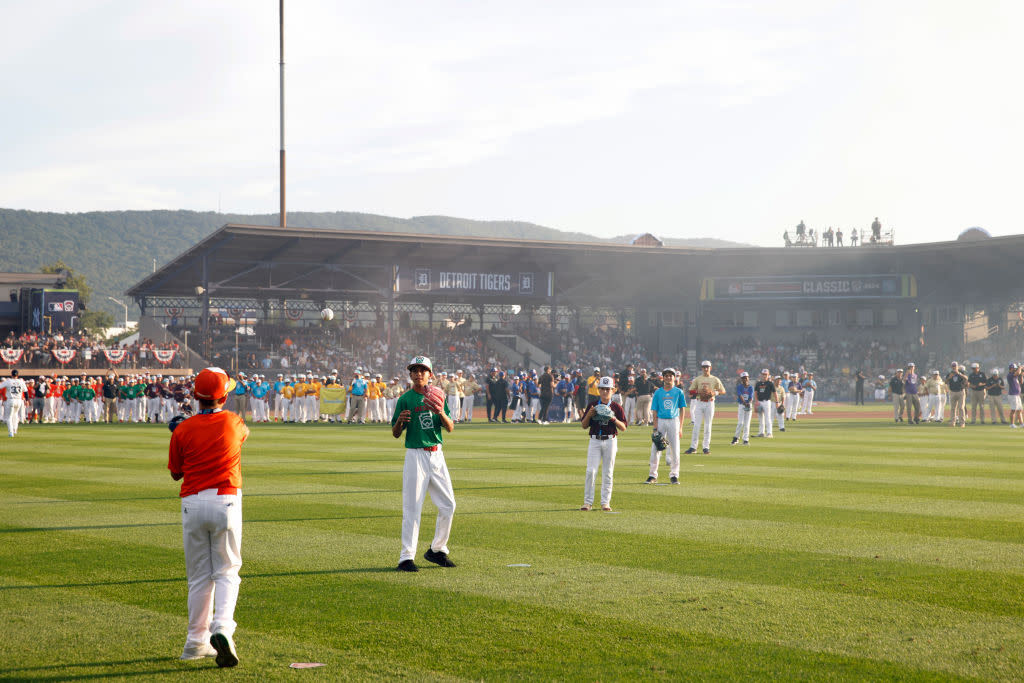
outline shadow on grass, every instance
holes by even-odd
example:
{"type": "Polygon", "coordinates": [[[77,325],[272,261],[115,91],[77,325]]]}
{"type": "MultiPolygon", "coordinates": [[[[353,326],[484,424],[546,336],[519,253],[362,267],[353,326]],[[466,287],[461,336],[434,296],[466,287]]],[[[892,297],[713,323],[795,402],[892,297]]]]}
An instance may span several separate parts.
{"type": "MultiPolygon", "coordinates": [[[[67,681],[135,677],[147,677],[167,673],[180,673],[189,669],[183,662],[178,666],[167,666],[174,662],[179,662],[178,658],[168,657],[115,661],[103,661],[69,664],[61,664],[30,667],[0,668],[0,681],[67,681]],[[123,671],[119,667],[131,667],[135,669],[146,664],[162,664],[168,668],[123,671]],[[113,671],[97,672],[67,673],[67,670],[98,668],[99,667],[115,669],[113,671]],[[36,672],[41,673],[63,671],[58,675],[27,675],[36,672]]],[[[219,667],[214,666],[209,670],[215,670],[219,667]]]]}

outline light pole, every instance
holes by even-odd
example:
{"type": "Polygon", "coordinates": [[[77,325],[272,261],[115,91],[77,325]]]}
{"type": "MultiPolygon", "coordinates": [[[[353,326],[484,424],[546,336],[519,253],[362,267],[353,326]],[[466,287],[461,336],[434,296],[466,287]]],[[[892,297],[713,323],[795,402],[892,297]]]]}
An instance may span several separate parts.
{"type": "Polygon", "coordinates": [[[125,322],[124,326],[126,332],[128,327],[128,306],[123,302],[113,297],[109,296],[107,298],[115,303],[124,307],[125,315],[125,322]]]}
{"type": "Polygon", "coordinates": [[[188,341],[188,337],[190,333],[190,330],[184,330],[184,341],[186,348],[186,368],[190,368],[190,349],[188,341]]]}

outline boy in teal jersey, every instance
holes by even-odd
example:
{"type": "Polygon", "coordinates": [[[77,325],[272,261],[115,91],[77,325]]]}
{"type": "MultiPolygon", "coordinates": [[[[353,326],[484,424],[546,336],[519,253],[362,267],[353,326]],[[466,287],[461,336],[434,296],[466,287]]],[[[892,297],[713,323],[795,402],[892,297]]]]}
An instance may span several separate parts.
{"type": "Polygon", "coordinates": [[[455,429],[446,402],[442,402],[439,410],[433,410],[424,404],[424,394],[433,375],[431,360],[424,356],[416,356],[408,366],[412,387],[398,398],[391,422],[393,436],[397,439],[405,432],[406,453],[403,474],[403,495],[402,547],[397,571],[417,572],[418,568],[414,561],[423,505],[427,492],[438,509],[434,539],[424,554],[424,559],[444,567],[456,567],[449,558],[447,545],[456,504],[450,477],[442,450],[442,428],[450,433],[455,429]]]}

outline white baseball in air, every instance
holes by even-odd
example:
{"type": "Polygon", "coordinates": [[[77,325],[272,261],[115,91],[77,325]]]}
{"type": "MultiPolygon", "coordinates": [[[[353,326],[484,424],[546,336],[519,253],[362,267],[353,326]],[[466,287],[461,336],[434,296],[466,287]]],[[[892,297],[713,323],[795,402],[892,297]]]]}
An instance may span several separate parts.
{"type": "Polygon", "coordinates": [[[321,318],[325,321],[329,321],[333,320],[334,316],[334,311],[329,308],[323,308],[320,313],[321,318]]]}

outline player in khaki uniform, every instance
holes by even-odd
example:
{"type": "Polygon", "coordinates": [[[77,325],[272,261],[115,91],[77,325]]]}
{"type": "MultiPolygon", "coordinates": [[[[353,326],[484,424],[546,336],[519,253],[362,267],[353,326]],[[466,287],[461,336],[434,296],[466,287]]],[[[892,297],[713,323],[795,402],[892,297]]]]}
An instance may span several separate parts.
{"type": "Polygon", "coordinates": [[[399,377],[394,377],[391,382],[386,388],[384,393],[386,406],[386,415],[393,415],[397,400],[405,390],[400,383],[399,377]]]}
{"type": "Polygon", "coordinates": [[[726,390],[721,381],[711,374],[712,365],[710,361],[706,360],[701,363],[702,374],[693,379],[689,388],[691,392],[695,392],[695,399],[691,406],[691,415],[693,419],[693,427],[690,448],[684,453],[689,454],[695,453],[703,430],[703,453],[710,453],[710,443],[715,407],[716,396],[725,394],[726,390]]]}
{"type": "Polygon", "coordinates": [[[464,422],[471,422],[472,418],[476,394],[482,389],[481,385],[476,381],[473,373],[469,373],[463,385],[464,397],[462,401],[462,407],[461,416],[464,422]]]}
{"type": "Polygon", "coordinates": [[[945,403],[948,389],[945,383],[944,383],[938,370],[932,370],[924,385],[928,401],[928,409],[925,415],[926,421],[937,422],[943,421],[945,403]]]}

